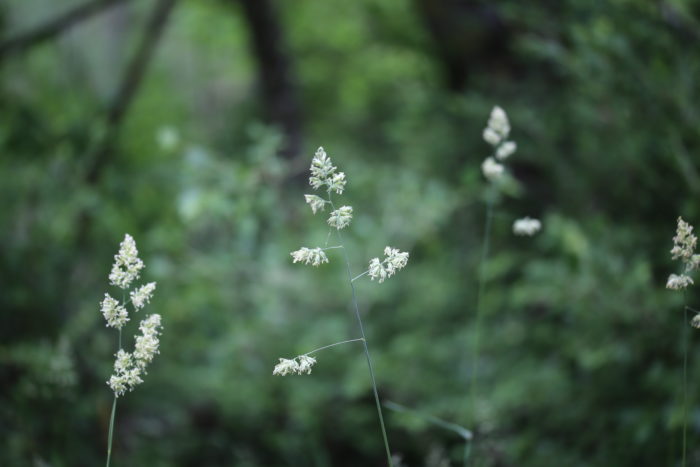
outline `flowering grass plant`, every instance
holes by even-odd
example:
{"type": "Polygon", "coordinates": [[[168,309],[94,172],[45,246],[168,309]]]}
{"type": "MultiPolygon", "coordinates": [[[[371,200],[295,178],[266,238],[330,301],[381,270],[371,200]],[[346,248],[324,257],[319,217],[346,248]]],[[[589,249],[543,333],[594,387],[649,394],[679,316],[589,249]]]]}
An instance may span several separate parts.
{"type": "MultiPolygon", "coordinates": [[[[667,280],[666,288],[678,291],[683,291],[685,299],[685,289],[694,283],[690,274],[700,268],[700,254],[696,254],[697,238],[693,231],[693,227],[678,216],[676,234],[673,239],[673,247],[670,251],[673,260],[680,260],[682,265],[682,274],[670,274],[667,280]]],[[[684,303],[683,346],[684,361],[683,366],[683,392],[682,396],[683,412],[682,457],[682,465],[686,466],[688,408],[687,403],[687,376],[689,337],[687,325],[689,311],[696,313],[689,323],[696,328],[700,328],[700,312],[690,307],[684,303]]]]}
{"type": "Polygon", "coordinates": [[[114,397],[110,419],[106,466],[110,465],[113,433],[117,399],[143,382],[147,367],[159,351],[159,337],[161,329],[161,317],[158,313],[149,315],[141,321],[139,328],[141,334],[136,336],[133,352],[127,352],[122,346],[122,328],[130,319],[127,307],[130,303],[135,313],[142,310],[150,301],[157,284],[152,282],[130,290],[132,282],[139,278],[141,270],[146,266],[139,258],[135,240],[127,233],[121,243],[109,276],[110,284],[123,290],[121,303],[106,292],[100,307],[107,326],[118,330],[118,350],[115,355],[114,372],[107,383],[114,393],[114,397]]]}
{"type": "Polygon", "coordinates": [[[362,342],[372,387],[388,464],[391,467],[393,463],[382,412],[376,380],[362,319],[359,310],[354,282],[365,275],[380,283],[391,277],[406,266],[409,258],[409,253],[387,246],[384,251],[384,256],[381,260],[377,257],[370,260],[367,269],[362,273],[354,277],[351,270],[348,253],[344,245],[341,231],[350,225],[353,215],[353,208],[349,206],[336,207],[332,194],[342,195],[346,185],[346,176],[336,168],[321,146],[312,158],[310,184],[316,190],[325,189],[325,197],[307,193],[304,198],[314,214],[324,211],[327,206],[331,211],[327,220],[329,227],[328,241],[334,230],[338,240],[338,245],[311,248],[303,247],[291,253],[294,263],[301,263],[318,267],[330,261],[326,253],[330,250],[342,250],[346,266],[347,276],[360,337],[324,346],[302,355],[290,359],[280,358],[273,371],[273,375],[310,374],[316,360],[311,354],[342,344],[354,342],[362,342]]]}

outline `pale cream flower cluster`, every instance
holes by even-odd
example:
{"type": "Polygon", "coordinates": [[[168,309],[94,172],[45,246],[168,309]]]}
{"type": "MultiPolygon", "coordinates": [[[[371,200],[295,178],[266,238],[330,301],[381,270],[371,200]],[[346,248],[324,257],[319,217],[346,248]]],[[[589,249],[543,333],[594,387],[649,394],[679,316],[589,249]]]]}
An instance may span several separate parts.
{"type": "Polygon", "coordinates": [[[124,289],[128,288],[133,280],[138,279],[140,272],[144,267],[143,262],[138,257],[138,251],[134,239],[127,233],[124,239],[120,244],[120,248],[118,254],[114,256],[115,260],[109,276],[110,284],[124,289]]]}
{"type": "Polygon", "coordinates": [[[328,222],[329,226],[334,227],[339,230],[344,228],[348,226],[352,218],[353,208],[350,206],[343,206],[338,209],[331,212],[328,222]]]}
{"type": "MultiPolygon", "coordinates": [[[[119,253],[114,256],[115,260],[109,278],[111,284],[124,289],[128,289],[133,281],[139,277],[140,272],[145,266],[143,262],[138,256],[135,240],[127,233],[120,245],[119,253]]],[[[106,326],[115,328],[120,330],[129,320],[126,304],[122,304],[106,292],[104,298],[100,305],[100,309],[107,323],[106,326]]],[[[130,298],[135,311],[142,309],[150,300],[156,287],[156,282],[150,282],[130,292],[130,298]]]]}
{"type": "Polygon", "coordinates": [[[315,214],[319,211],[323,211],[325,207],[325,204],[329,202],[325,200],[317,195],[305,194],[305,200],[310,206],[312,210],[313,214],[315,214]]]}
{"type": "Polygon", "coordinates": [[[293,263],[301,262],[306,265],[310,264],[313,266],[318,266],[324,263],[328,263],[329,261],[324,251],[320,248],[316,248],[310,249],[306,247],[302,247],[302,248],[298,250],[291,253],[291,255],[293,258],[293,263]]]}
{"type": "MultiPolygon", "coordinates": [[[[311,168],[310,185],[315,189],[325,186],[329,195],[329,199],[324,199],[316,195],[306,194],[305,200],[310,206],[314,214],[324,210],[326,204],[332,204],[330,197],[331,190],[341,194],[346,184],[344,172],[338,172],[323,148],[319,147],[312,160],[311,168]],[[338,181],[342,179],[342,185],[338,191],[338,181]]],[[[390,247],[385,247],[385,259],[380,262],[379,258],[374,258],[370,261],[368,270],[364,274],[368,274],[372,280],[377,279],[381,283],[406,265],[409,254],[390,247]]],[[[298,262],[308,265],[317,266],[329,262],[328,258],[323,249],[303,247],[290,253],[293,258],[293,264],[298,262]]],[[[340,230],[350,225],[353,215],[353,208],[349,206],[343,206],[332,211],[327,221],[329,226],[340,230]]],[[[502,132],[504,127],[502,121],[496,121],[492,123],[502,132]]],[[[505,124],[508,125],[506,117],[505,124]]]]}
{"type": "Polygon", "coordinates": [[[506,140],[510,132],[511,128],[506,112],[500,106],[495,106],[490,115],[487,126],[483,132],[483,137],[486,142],[493,146],[495,150],[494,155],[486,158],[481,165],[482,171],[487,180],[491,181],[495,181],[501,178],[505,172],[505,168],[503,162],[517,150],[517,146],[515,142],[506,140]]]}
{"type": "Polygon", "coordinates": [[[295,374],[299,375],[306,374],[311,374],[312,368],[316,362],[315,358],[308,355],[301,355],[291,359],[279,358],[279,363],[273,368],[273,375],[285,376],[289,374],[295,374]]]}
{"type": "MultiPolygon", "coordinates": [[[[482,172],[486,179],[491,182],[496,182],[502,178],[505,173],[505,160],[517,151],[517,144],[513,141],[507,140],[511,130],[510,122],[506,113],[501,107],[495,106],[492,110],[486,127],[483,131],[483,139],[492,146],[494,147],[494,153],[483,161],[481,166],[482,172]]],[[[542,224],[538,219],[533,219],[529,217],[524,217],[513,222],[513,234],[521,236],[532,236],[541,230],[542,224]]]]}
{"type": "Polygon", "coordinates": [[[534,219],[529,217],[525,217],[515,221],[513,225],[513,234],[521,236],[532,236],[539,232],[541,228],[541,223],[538,219],[534,219]]]}
{"type": "Polygon", "coordinates": [[[700,254],[695,254],[695,250],[697,243],[697,238],[693,233],[693,227],[680,217],[677,220],[677,228],[676,235],[673,239],[674,245],[670,252],[674,260],[680,259],[684,266],[684,271],[681,275],[671,274],[667,281],[666,287],[675,290],[682,290],[694,283],[688,273],[700,269],[700,254]]]}
{"type": "Polygon", "coordinates": [[[130,294],[131,302],[136,310],[142,309],[146,304],[150,303],[150,300],[156,287],[156,282],[152,282],[144,285],[135,290],[131,291],[130,294]]]}
{"type": "Polygon", "coordinates": [[[107,323],[106,326],[121,329],[128,320],[129,322],[128,313],[125,307],[107,293],[106,292],[104,298],[100,305],[101,311],[107,323]]]}
{"type": "MultiPolygon", "coordinates": [[[[305,194],[305,201],[311,207],[313,214],[325,210],[326,204],[332,205],[330,198],[331,192],[342,194],[346,184],[345,174],[337,171],[337,167],[333,166],[332,162],[323,148],[319,147],[312,160],[309,183],[315,190],[325,186],[328,196],[328,200],[314,194],[305,194]]],[[[329,261],[323,249],[303,247],[290,253],[293,258],[293,263],[299,262],[307,265],[318,266],[329,261]]],[[[332,211],[327,220],[329,226],[340,230],[350,225],[354,209],[350,206],[343,206],[332,211]]]]}
{"type": "MultiPolygon", "coordinates": [[[[325,209],[327,203],[333,209],[327,221],[329,226],[338,230],[338,238],[342,244],[341,230],[350,225],[353,215],[353,208],[349,206],[342,206],[336,209],[331,199],[332,190],[341,195],[347,181],[343,172],[339,172],[321,146],[316,152],[311,165],[311,176],[309,181],[314,190],[325,186],[328,195],[327,199],[311,194],[305,194],[305,201],[311,208],[314,214],[325,209]]],[[[408,261],[409,254],[387,246],[384,251],[385,257],[382,261],[377,258],[372,259],[369,264],[369,269],[354,278],[350,278],[351,285],[357,279],[366,275],[370,276],[372,280],[377,279],[380,283],[405,267],[408,261]]],[[[274,367],[273,375],[304,374],[310,374],[316,359],[305,353],[292,359],[279,358],[279,363],[274,367]]],[[[315,266],[330,262],[324,250],[344,248],[343,244],[324,248],[312,248],[304,247],[290,253],[293,259],[293,263],[300,263],[315,266]]],[[[308,353],[313,353],[340,344],[364,340],[364,336],[360,339],[353,339],[326,346],[308,353]]],[[[348,264],[348,275],[351,269],[348,264]]]]}
{"type": "Polygon", "coordinates": [[[397,249],[387,246],[384,251],[385,258],[381,262],[378,257],[370,260],[368,271],[371,280],[377,279],[380,284],[387,278],[392,276],[399,270],[403,269],[407,264],[409,256],[409,252],[401,252],[397,249]]]}
{"type": "Polygon", "coordinates": [[[143,382],[141,376],[146,374],[146,367],[153,359],[155,355],[159,353],[159,338],[161,326],[161,317],[157,314],[153,314],[144,319],[140,324],[141,335],[136,337],[135,351],[132,354],[121,349],[117,352],[114,367],[115,374],[111,376],[107,383],[114,392],[117,397],[123,395],[127,390],[132,391],[134,387],[143,382]]]}
{"type": "Polygon", "coordinates": [[[342,194],[346,183],[344,172],[336,172],[337,167],[333,166],[323,147],[319,147],[312,160],[311,171],[310,184],[314,189],[318,189],[326,185],[328,191],[334,191],[338,194],[342,194]]]}
{"type": "MultiPolygon", "coordinates": [[[[139,329],[141,333],[136,339],[134,352],[130,353],[120,348],[115,356],[114,373],[107,383],[118,397],[143,382],[142,375],[146,374],[146,367],[159,351],[159,336],[161,327],[161,317],[157,314],[151,314],[141,321],[139,329]]],[[[140,271],[144,268],[144,264],[138,257],[138,252],[134,239],[127,233],[121,244],[109,277],[110,283],[123,289],[128,289],[133,281],[139,277],[140,271]]],[[[126,306],[128,302],[123,304],[106,293],[100,307],[108,326],[121,330],[129,319],[128,312],[126,306]]],[[[136,312],[144,308],[150,301],[156,288],[156,282],[151,282],[132,290],[129,295],[131,304],[136,312]]]]}

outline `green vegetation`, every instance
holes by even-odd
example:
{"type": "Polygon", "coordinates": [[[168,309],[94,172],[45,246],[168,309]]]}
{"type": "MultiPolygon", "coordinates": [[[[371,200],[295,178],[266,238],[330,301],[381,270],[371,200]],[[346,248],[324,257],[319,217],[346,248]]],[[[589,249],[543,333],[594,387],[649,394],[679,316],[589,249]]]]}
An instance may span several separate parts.
{"type": "MultiPolygon", "coordinates": [[[[342,232],[352,271],[359,274],[388,244],[410,253],[410,264],[387,283],[355,281],[382,402],[401,410],[384,410],[387,435],[395,458],[408,466],[462,465],[467,432],[473,435],[470,466],[667,466],[700,464],[700,340],[683,306],[700,307],[697,284],[684,293],[664,289],[668,275],[682,272],[670,256],[678,216],[700,228],[700,54],[700,2],[689,0],[532,2],[463,0],[277,1],[273,0],[11,0],[0,3],[0,408],[0,465],[104,465],[114,395],[106,383],[114,371],[115,331],[106,327],[100,308],[116,248],[127,232],[137,240],[145,280],[159,284],[147,311],[162,316],[160,351],[139,388],[118,398],[111,466],[376,466],[386,462],[367,365],[361,344],[340,345],[321,354],[311,376],[272,377],[279,357],[299,355],[327,344],[359,338],[344,261],[332,261],[317,270],[294,265],[289,253],[304,245],[323,245],[329,230],[303,202],[311,157],[322,145],[350,180],[342,201],[353,207],[352,224],[342,232]],[[488,261],[480,270],[489,187],[480,166],[492,150],[481,135],[493,105],[506,109],[518,149],[507,162],[510,178],[493,210],[488,261]],[[87,1],[101,8],[40,40],[26,35],[87,1]],[[478,277],[486,282],[480,301],[478,392],[470,402],[478,277]],[[512,235],[512,221],[528,215],[542,220],[542,231],[533,238],[512,235]],[[687,393],[683,392],[684,348],[687,344],[687,393]]],[[[140,316],[124,325],[124,336],[137,335],[140,316]]]]}

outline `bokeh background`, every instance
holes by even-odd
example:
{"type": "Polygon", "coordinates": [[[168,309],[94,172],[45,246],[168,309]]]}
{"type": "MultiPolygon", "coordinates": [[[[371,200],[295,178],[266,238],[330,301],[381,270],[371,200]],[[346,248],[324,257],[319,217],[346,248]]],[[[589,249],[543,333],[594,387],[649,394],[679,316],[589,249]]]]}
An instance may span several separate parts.
{"type": "MultiPolygon", "coordinates": [[[[700,20],[700,2],[692,0],[608,1],[340,0],[1,0],[0,17],[0,465],[84,466],[104,463],[112,395],[105,383],[111,373],[117,333],[105,327],[99,308],[114,254],[126,231],[135,237],[146,266],[142,279],[159,283],[148,311],[163,315],[162,349],[141,386],[118,401],[113,466],[384,466],[384,454],[362,348],[352,344],[322,352],[311,377],[271,377],[275,361],[358,335],[341,256],[320,268],[292,265],[289,251],[325,242],[326,223],[303,203],[309,162],[321,144],[349,179],[342,203],[354,206],[356,216],[346,235],[353,268],[357,273],[388,244],[411,252],[409,267],[383,284],[359,280],[358,293],[382,397],[470,428],[477,437],[472,459],[480,466],[673,466],[681,462],[683,341],[689,339],[688,465],[700,465],[700,347],[683,314],[683,302],[700,307],[700,297],[692,288],[684,295],[664,289],[666,276],[678,269],[669,256],[677,215],[700,227],[700,20]],[[487,268],[477,413],[468,414],[469,363],[487,186],[479,167],[490,149],[480,135],[494,104],[507,110],[519,149],[508,162],[514,181],[496,206],[487,268]],[[543,219],[544,230],[534,238],[513,237],[510,224],[525,214],[543,219]]],[[[461,465],[462,439],[417,417],[385,410],[391,448],[407,467],[461,465]]],[[[127,347],[139,321],[134,317],[125,333],[127,347]]]]}

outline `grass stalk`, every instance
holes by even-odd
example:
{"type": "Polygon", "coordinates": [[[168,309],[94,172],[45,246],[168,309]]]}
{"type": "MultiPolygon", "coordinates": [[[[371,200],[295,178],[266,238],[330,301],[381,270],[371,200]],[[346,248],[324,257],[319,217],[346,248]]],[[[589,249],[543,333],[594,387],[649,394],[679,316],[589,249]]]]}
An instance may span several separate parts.
{"type": "Polygon", "coordinates": [[[111,458],[112,445],[113,435],[113,431],[115,416],[117,399],[116,395],[115,395],[112,407],[110,421],[108,439],[107,458],[106,463],[106,467],[109,467],[111,458]]]}
{"type": "MultiPolygon", "coordinates": [[[[110,421],[108,435],[108,443],[107,452],[106,467],[109,467],[111,459],[113,436],[114,425],[115,417],[116,410],[117,398],[116,394],[115,394],[111,411],[110,421]]],[[[118,346],[120,350],[122,347],[122,332],[119,328],[118,346]]]]}
{"type": "Polygon", "coordinates": [[[463,439],[465,443],[463,459],[463,465],[466,466],[468,462],[470,444],[472,439],[472,435],[471,431],[461,426],[454,423],[448,422],[432,415],[421,412],[391,401],[386,401],[384,405],[389,409],[397,412],[406,413],[417,417],[423,419],[432,424],[451,431],[457,434],[463,439]]]}
{"type": "MultiPolygon", "coordinates": [[[[351,289],[353,306],[354,311],[360,332],[373,390],[374,397],[382,434],[385,449],[387,457],[388,466],[393,467],[393,463],[383,416],[376,381],[369,349],[359,308],[348,254],[343,242],[342,233],[337,229],[338,240],[343,251],[349,284],[351,289]]],[[[336,209],[330,198],[330,191],[329,193],[329,200],[334,211],[336,209]]]]}
{"type": "MultiPolygon", "coordinates": [[[[478,280],[475,315],[473,328],[471,378],[469,400],[469,410],[471,417],[471,427],[476,428],[476,400],[478,391],[477,382],[478,365],[480,354],[480,339],[483,315],[482,304],[486,281],[485,275],[490,247],[490,241],[493,217],[494,205],[494,201],[492,197],[488,197],[486,209],[482,247],[479,269],[478,280]]],[[[468,459],[471,448],[471,442],[469,446],[465,451],[465,459],[468,459]]]]}
{"type": "Polygon", "coordinates": [[[365,340],[362,338],[355,338],[357,339],[352,339],[334,343],[313,350],[302,355],[306,355],[308,356],[320,351],[340,345],[348,343],[356,342],[365,340]]]}
{"type": "MultiPolygon", "coordinates": [[[[683,422],[682,449],[682,467],[686,467],[687,437],[688,406],[687,403],[687,365],[688,359],[689,337],[688,314],[688,307],[684,305],[683,324],[683,351],[684,355],[683,364],[683,422]]],[[[684,293],[684,303],[685,301],[685,291],[684,293]]]]}

